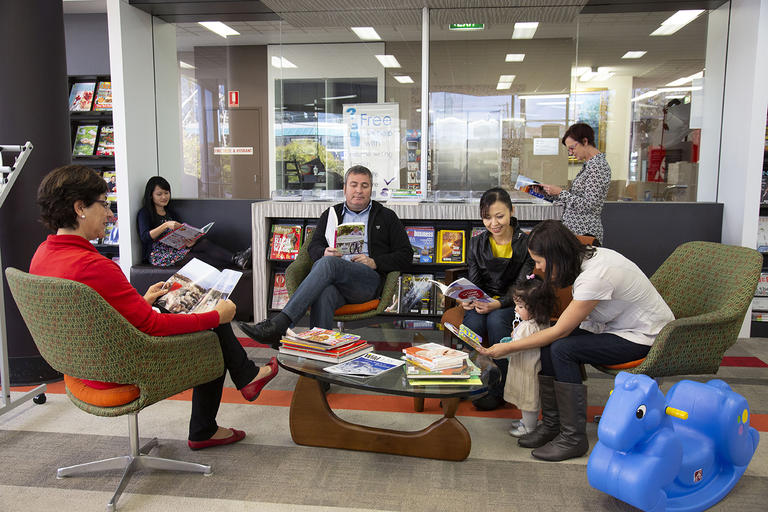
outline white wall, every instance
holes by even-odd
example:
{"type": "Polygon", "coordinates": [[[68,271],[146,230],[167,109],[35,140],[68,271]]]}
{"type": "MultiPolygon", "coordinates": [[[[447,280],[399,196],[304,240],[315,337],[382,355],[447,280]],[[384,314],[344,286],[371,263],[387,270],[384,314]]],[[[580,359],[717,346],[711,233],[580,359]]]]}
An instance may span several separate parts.
{"type": "Polygon", "coordinates": [[[158,173],[157,150],[157,136],[155,118],[155,97],[151,15],[131,6],[124,0],[107,0],[109,44],[113,93],[113,118],[115,130],[115,161],[117,178],[119,219],[123,219],[120,225],[120,266],[128,277],[131,265],[142,260],[141,246],[136,229],[136,215],[141,205],[146,179],[158,173]]]}

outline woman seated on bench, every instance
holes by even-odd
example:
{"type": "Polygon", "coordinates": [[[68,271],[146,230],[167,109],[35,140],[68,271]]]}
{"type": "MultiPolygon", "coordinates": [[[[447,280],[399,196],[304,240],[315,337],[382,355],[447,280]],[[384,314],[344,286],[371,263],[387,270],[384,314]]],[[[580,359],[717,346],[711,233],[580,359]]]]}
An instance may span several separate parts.
{"type": "Polygon", "coordinates": [[[210,241],[205,236],[180,249],[173,248],[159,241],[165,234],[181,226],[182,221],[177,213],[170,207],[171,195],[169,182],[161,176],[153,176],[148,181],[145,188],[143,204],[137,215],[137,223],[139,236],[142,243],[144,259],[153,265],[164,267],[174,265],[182,266],[193,258],[197,258],[217,268],[223,268],[233,266],[240,268],[248,268],[251,263],[251,248],[234,253],[210,241]]]}
{"type": "MultiPolygon", "coordinates": [[[[97,292],[135,327],[145,333],[155,336],[169,336],[211,329],[218,335],[226,371],[217,379],[195,387],[193,392],[188,444],[191,449],[199,449],[238,442],[246,436],[244,431],[218,427],[216,419],[227,369],[236,386],[247,400],[254,401],[264,386],[277,374],[278,366],[274,356],[267,365],[259,368],[250,360],[234,334],[229,322],[233,319],[236,308],[234,303],[228,300],[219,302],[213,311],[200,314],[162,314],[155,311],[151,306],[157,298],[166,293],[162,282],[152,285],[143,297],[130,284],[117,263],[99,254],[89,240],[104,237],[106,224],[114,217],[105,196],[108,189],[105,181],[89,167],[70,165],[55,169],[44,178],[38,190],[38,199],[43,223],[57,234],[51,235],[38,247],[30,266],[30,274],[68,279],[86,284],[97,292]]],[[[96,389],[109,389],[126,383],[112,383],[84,380],[85,384],[96,389]]]]}
{"type": "Polygon", "coordinates": [[[546,282],[558,289],[573,285],[573,299],[554,325],[525,338],[508,343],[499,343],[479,352],[497,358],[521,350],[540,347],[541,371],[539,375],[539,384],[543,421],[534,431],[521,437],[517,442],[521,447],[534,448],[531,455],[542,460],[558,461],[581,456],[587,452],[586,421],[587,393],[581,379],[580,364],[614,365],[645,358],[660,330],[675,318],[673,313],[647,277],[634,263],[617,252],[609,249],[582,245],[576,236],[559,221],[547,220],[537,224],[528,237],[528,251],[538,270],[544,273],[546,282]]]}

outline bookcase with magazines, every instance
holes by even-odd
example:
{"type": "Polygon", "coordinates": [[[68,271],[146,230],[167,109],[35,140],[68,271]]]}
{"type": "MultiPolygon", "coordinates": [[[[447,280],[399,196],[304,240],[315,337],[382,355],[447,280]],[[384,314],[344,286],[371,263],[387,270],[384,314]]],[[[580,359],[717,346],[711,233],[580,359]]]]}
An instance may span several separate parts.
{"type": "MultiPolygon", "coordinates": [[[[420,220],[401,219],[409,237],[413,251],[413,258],[401,274],[396,292],[393,297],[382,297],[388,306],[385,314],[402,318],[419,318],[432,319],[441,317],[445,307],[445,300],[440,290],[431,280],[447,284],[454,280],[456,267],[465,267],[470,238],[486,230],[480,220],[420,220]]],[[[317,219],[274,218],[271,224],[265,250],[267,275],[269,287],[267,308],[271,312],[280,311],[289,298],[285,285],[285,271],[294,259],[307,238],[307,230],[312,231],[317,223],[317,219]]],[[[519,221],[523,230],[530,230],[539,221],[519,221]]]]}
{"type": "Polygon", "coordinates": [[[111,79],[109,75],[76,75],[68,77],[69,108],[71,133],[72,163],[93,168],[107,182],[108,190],[107,197],[115,217],[115,222],[108,224],[105,237],[92,240],[98,251],[111,259],[119,256],[118,244],[117,207],[116,200],[117,196],[114,153],[114,132],[112,112],[112,100],[111,79]]]}

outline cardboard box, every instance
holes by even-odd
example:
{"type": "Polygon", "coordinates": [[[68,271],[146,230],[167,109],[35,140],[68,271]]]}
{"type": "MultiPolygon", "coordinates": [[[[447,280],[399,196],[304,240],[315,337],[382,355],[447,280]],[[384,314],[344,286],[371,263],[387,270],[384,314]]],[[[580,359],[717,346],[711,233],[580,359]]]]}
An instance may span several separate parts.
{"type": "Polygon", "coordinates": [[[696,185],[698,176],[698,164],[690,162],[675,162],[668,165],[667,176],[667,183],[672,184],[681,184],[696,185]]]}

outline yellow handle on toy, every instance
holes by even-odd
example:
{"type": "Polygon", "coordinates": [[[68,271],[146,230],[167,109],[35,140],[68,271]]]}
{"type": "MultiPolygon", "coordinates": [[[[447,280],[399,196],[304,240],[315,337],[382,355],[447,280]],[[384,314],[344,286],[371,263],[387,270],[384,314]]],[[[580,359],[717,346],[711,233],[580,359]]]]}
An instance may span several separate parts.
{"type": "Polygon", "coordinates": [[[666,414],[683,420],[687,420],[688,418],[688,413],[685,411],[671,407],[667,407],[666,406],[665,411],[666,414]]]}

